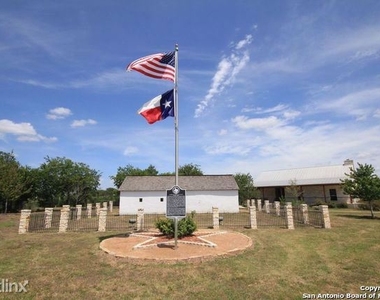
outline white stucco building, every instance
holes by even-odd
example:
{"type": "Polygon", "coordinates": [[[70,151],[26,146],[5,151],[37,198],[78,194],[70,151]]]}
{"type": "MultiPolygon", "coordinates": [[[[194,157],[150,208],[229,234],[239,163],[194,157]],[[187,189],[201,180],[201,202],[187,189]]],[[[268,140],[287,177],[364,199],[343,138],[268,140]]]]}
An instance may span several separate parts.
{"type": "MultiPolygon", "coordinates": [[[[233,175],[202,175],[200,176],[179,176],[179,185],[181,189],[186,190],[186,212],[189,213],[193,211],[200,213],[212,212],[212,207],[218,207],[220,212],[239,212],[238,187],[233,175]]],[[[119,214],[123,215],[128,214],[136,214],[138,209],[144,209],[144,213],[153,213],[166,214],[166,194],[175,184],[175,176],[127,176],[119,188],[120,194],[119,214]]]]}
{"type": "Polygon", "coordinates": [[[301,198],[308,204],[312,204],[319,201],[328,202],[332,202],[352,204],[356,203],[356,199],[351,199],[350,195],[344,195],[341,184],[341,179],[347,178],[346,174],[350,174],[350,168],[354,168],[354,164],[352,160],[346,159],[342,165],[326,166],[272,171],[267,171],[260,174],[258,176],[254,181],[254,186],[258,188],[263,198],[268,199],[271,203],[275,200],[279,200],[280,197],[289,197],[289,193],[287,193],[287,187],[291,186],[292,182],[301,189],[301,198]]]}

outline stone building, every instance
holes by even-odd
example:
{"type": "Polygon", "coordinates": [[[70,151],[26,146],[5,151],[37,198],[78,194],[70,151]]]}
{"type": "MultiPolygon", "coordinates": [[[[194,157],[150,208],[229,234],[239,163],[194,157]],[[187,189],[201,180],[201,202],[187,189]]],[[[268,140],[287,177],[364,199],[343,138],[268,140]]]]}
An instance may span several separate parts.
{"type": "Polygon", "coordinates": [[[254,181],[255,186],[261,193],[262,198],[267,199],[271,202],[278,200],[282,197],[287,198],[291,198],[296,193],[291,193],[292,187],[298,189],[298,198],[303,200],[306,204],[312,204],[320,202],[333,202],[340,203],[355,204],[357,201],[349,196],[344,194],[341,185],[341,180],[347,178],[346,174],[350,174],[350,168],[354,168],[354,164],[352,160],[346,159],[342,165],[326,166],[270,171],[262,172],[254,181]]]}

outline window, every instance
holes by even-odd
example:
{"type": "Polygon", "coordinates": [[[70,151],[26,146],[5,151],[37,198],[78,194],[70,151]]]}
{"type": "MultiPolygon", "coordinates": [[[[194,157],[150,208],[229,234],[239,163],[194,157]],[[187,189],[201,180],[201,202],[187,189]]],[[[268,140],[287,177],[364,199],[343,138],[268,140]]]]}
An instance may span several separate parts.
{"type": "Polygon", "coordinates": [[[139,202],[143,202],[143,198],[139,198],[139,202]]]}
{"type": "Polygon", "coordinates": [[[330,196],[330,200],[332,201],[336,201],[338,200],[337,198],[337,194],[336,189],[329,189],[330,196]]]}
{"type": "Polygon", "coordinates": [[[277,201],[281,200],[279,199],[285,196],[285,191],[284,187],[276,187],[275,190],[275,200],[277,201]]]}

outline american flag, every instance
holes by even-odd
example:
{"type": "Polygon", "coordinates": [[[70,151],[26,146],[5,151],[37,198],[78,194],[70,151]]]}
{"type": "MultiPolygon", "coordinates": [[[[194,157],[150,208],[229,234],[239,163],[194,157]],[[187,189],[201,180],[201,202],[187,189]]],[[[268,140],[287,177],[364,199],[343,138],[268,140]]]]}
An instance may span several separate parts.
{"type": "Polygon", "coordinates": [[[175,51],[168,53],[159,53],[143,57],[136,60],[132,62],[127,66],[126,70],[129,71],[134,70],[139,72],[147,76],[158,79],[164,79],[168,80],[175,81],[175,51]]]}

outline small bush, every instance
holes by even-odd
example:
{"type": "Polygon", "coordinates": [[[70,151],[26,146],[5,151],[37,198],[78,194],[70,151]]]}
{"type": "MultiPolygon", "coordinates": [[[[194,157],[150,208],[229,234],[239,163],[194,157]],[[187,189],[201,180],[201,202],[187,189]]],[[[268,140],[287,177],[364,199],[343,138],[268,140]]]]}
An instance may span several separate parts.
{"type": "Polygon", "coordinates": [[[316,199],[314,203],[311,205],[313,206],[326,205],[327,204],[324,200],[320,199],[316,199]]]}
{"type": "MultiPolygon", "coordinates": [[[[196,231],[197,227],[192,214],[192,216],[188,216],[178,222],[178,237],[180,238],[186,236],[192,235],[193,232],[196,231]]],[[[155,222],[155,226],[160,232],[169,237],[173,237],[175,233],[175,222],[173,219],[165,218],[160,218],[155,222]]]]}
{"type": "MultiPolygon", "coordinates": [[[[358,204],[358,208],[362,210],[370,210],[370,206],[369,203],[360,203],[362,204],[358,204]]],[[[380,211],[380,203],[373,202],[373,210],[376,211],[380,211]]],[[[379,202],[378,200],[377,202],[379,202]]]]}
{"type": "Polygon", "coordinates": [[[167,236],[174,236],[174,229],[175,231],[174,224],[174,220],[166,218],[159,218],[155,223],[155,227],[162,233],[167,236]]]}

